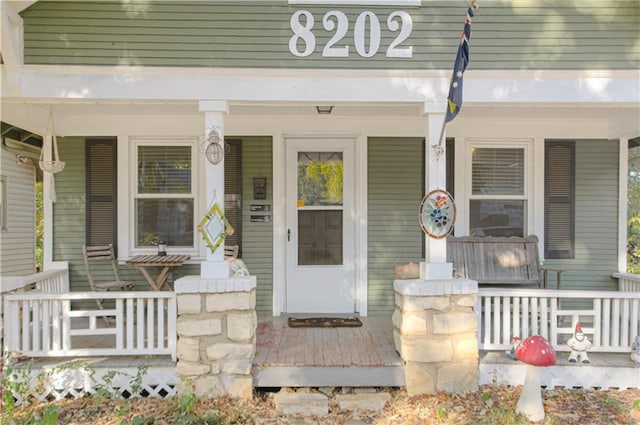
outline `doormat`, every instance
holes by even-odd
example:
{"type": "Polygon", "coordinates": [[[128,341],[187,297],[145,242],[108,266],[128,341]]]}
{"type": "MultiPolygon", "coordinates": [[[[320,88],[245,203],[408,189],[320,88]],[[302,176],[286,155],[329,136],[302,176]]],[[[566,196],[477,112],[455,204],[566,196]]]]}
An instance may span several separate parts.
{"type": "Polygon", "coordinates": [[[318,328],[353,327],[362,327],[362,322],[356,317],[350,317],[346,318],[336,317],[324,317],[302,318],[288,317],[288,323],[289,327],[298,328],[306,327],[309,328],[318,328]]]}

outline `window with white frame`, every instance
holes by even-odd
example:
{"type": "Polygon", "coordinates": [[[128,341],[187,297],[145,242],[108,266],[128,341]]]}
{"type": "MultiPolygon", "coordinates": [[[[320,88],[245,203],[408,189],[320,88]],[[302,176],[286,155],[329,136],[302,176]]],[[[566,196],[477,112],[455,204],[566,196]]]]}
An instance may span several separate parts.
{"type": "Polygon", "coordinates": [[[473,144],[471,148],[471,175],[469,203],[469,230],[471,236],[525,236],[527,231],[527,212],[528,192],[526,183],[527,179],[527,144],[498,146],[489,144],[473,144]]]}
{"type": "Polygon", "coordinates": [[[170,247],[193,248],[196,244],[194,230],[195,197],[194,144],[189,142],[151,143],[144,142],[135,144],[136,168],[135,172],[136,180],[134,195],[134,248],[156,246],[158,241],[163,241],[170,247]]]}

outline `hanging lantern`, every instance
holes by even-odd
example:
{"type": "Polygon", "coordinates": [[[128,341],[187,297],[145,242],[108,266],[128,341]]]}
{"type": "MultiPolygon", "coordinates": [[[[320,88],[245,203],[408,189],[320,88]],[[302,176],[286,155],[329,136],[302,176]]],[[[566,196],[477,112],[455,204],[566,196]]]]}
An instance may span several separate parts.
{"type": "Polygon", "coordinates": [[[207,139],[206,140],[207,145],[205,149],[205,156],[209,162],[213,165],[217,165],[223,160],[224,156],[224,147],[221,145],[218,131],[215,128],[210,131],[207,139]]]}
{"type": "Polygon", "coordinates": [[[49,173],[54,173],[61,172],[65,166],[65,162],[60,161],[55,130],[53,115],[53,111],[51,109],[49,116],[47,127],[43,141],[39,165],[42,170],[49,173]],[[51,158],[47,158],[47,153],[52,151],[51,158]]]}

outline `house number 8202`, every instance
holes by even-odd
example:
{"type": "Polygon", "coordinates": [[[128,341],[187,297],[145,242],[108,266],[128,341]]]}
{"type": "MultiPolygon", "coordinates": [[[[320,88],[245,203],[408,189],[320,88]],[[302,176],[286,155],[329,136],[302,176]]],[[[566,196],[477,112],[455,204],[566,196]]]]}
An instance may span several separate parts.
{"type": "MultiPolygon", "coordinates": [[[[354,48],[359,55],[366,58],[370,58],[377,54],[380,48],[381,38],[381,25],[377,16],[372,11],[363,11],[356,19],[353,34],[354,48]]],[[[298,10],[291,16],[290,25],[293,35],[289,42],[289,49],[292,54],[298,57],[305,57],[311,55],[316,47],[316,38],[313,32],[315,21],[313,16],[308,10],[298,10]]],[[[349,57],[349,45],[341,43],[349,31],[349,22],[347,16],[341,11],[333,10],[326,13],[322,19],[323,29],[334,33],[322,50],[322,57],[344,58],[349,57]]],[[[395,58],[412,58],[412,46],[401,46],[411,35],[413,23],[410,15],[403,11],[394,11],[387,17],[386,24],[389,31],[398,33],[386,50],[386,57],[395,58]]]]}

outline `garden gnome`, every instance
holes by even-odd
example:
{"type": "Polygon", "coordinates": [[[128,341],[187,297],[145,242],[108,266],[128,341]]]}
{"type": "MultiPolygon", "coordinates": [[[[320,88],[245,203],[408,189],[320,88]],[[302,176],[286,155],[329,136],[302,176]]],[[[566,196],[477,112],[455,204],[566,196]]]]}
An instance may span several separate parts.
{"type": "Polygon", "coordinates": [[[591,347],[592,343],[587,338],[583,332],[579,323],[576,323],[575,330],[573,337],[568,340],[567,344],[571,350],[568,360],[573,363],[577,361],[581,361],[583,363],[590,363],[587,353],[587,349],[591,347]]]}
{"type": "Polygon", "coordinates": [[[512,348],[511,346],[511,350],[506,352],[507,356],[513,360],[518,360],[517,356],[516,355],[516,351],[520,345],[522,341],[520,337],[516,336],[514,336],[511,342],[512,348]]]}

